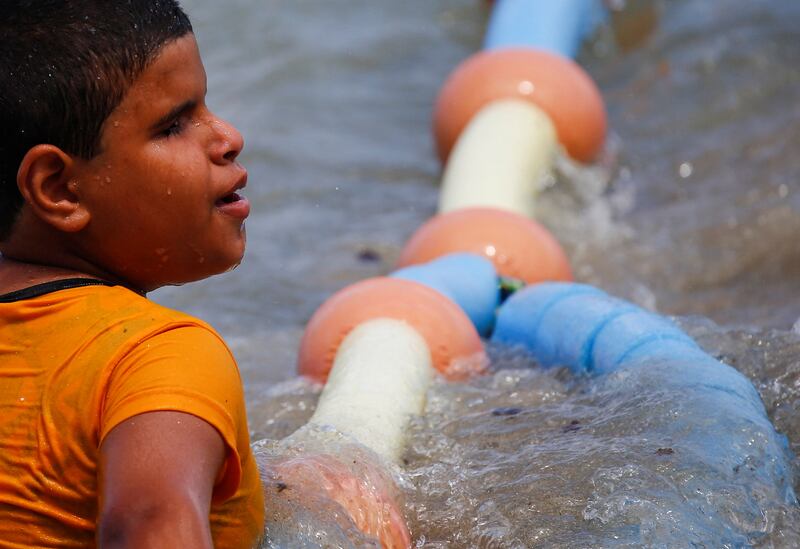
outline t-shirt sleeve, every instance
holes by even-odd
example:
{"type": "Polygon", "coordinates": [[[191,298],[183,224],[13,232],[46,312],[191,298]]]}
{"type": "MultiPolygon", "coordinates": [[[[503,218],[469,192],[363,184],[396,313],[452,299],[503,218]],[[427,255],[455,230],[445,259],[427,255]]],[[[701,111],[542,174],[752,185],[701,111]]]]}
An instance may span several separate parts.
{"type": "Polygon", "coordinates": [[[99,439],[101,443],[111,430],[120,423],[138,414],[157,411],[176,411],[191,414],[209,423],[220,433],[227,448],[226,460],[215,485],[213,497],[214,501],[222,501],[232,496],[238,487],[242,476],[241,434],[247,430],[242,383],[234,358],[225,344],[216,333],[201,326],[188,325],[166,330],[143,341],[123,357],[113,370],[108,383],[100,426],[99,439]]]}

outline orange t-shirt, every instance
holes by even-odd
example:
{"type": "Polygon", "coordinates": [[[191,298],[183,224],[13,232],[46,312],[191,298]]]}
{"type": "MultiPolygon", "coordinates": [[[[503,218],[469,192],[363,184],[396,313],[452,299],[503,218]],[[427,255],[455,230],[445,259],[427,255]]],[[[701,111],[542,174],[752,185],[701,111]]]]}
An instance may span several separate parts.
{"type": "Polygon", "coordinates": [[[117,425],[135,415],[149,411],[170,410],[192,414],[211,424],[221,435],[229,451],[222,476],[215,485],[210,516],[211,529],[216,549],[253,547],[263,532],[263,494],[255,461],[250,448],[242,384],[234,358],[218,334],[206,324],[187,315],[160,306],[124,288],[101,285],[71,287],[69,282],[60,281],[0,297],[0,548],[23,548],[44,547],[79,548],[94,547],[98,499],[98,453],[105,436],[117,425]]]}

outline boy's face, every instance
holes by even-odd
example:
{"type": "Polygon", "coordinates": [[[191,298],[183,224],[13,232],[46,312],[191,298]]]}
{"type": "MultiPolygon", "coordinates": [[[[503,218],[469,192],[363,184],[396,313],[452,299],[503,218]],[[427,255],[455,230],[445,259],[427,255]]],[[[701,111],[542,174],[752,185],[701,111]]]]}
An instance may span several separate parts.
{"type": "Polygon", "coordinates": [[[167,44],[129,89],[122,101],[105,122],[101,140],[101,152],[90,160],[77,160],[74,181],[82,204],[90,213],[90,221],[77,240],[77,253],[111,275],[143,290],[200,279],[230,269],[241,261],[245,246],[244,220],[249,213],[249,203],[236,192],[246,184],[246,170],[234,160],[243,147],[242,137],[236,129],[213,114],[205,105],[206,77],[194,37],[190,34],[167,44]]]}

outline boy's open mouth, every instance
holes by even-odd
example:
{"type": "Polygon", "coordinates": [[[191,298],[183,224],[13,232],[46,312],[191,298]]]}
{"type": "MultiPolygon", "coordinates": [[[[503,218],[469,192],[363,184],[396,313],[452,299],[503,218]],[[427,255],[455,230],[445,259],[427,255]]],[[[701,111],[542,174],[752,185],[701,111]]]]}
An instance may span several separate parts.
{"type": "Polygon", "coordinates": [[[250,204],[246,197],[234,191],[220,198],[215,202],[215,206],[219,212],[231,217],[241,219],[248,217],[250,210],[250,204]]]}
{"type": "Polygon", "coordinates": [[[216,203],[217,206],[221,206],[226,204],[230,204],[238,201],[242,199],[242,198],[237,192],[233,192],[217,200],[216,203]]]}

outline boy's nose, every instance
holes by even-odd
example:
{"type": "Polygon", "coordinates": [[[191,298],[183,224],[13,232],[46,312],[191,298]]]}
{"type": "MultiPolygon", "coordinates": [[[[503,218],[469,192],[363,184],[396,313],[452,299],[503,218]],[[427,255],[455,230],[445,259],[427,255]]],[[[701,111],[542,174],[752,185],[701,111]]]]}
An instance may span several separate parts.
{"type": "Polygon", "coordinates": [[[220,164],[229,163],[234,161],[242,150],[244,145],[244,139],[240,132],[231,124],[220,118],[216,117],[211,121],[211,126],[215,134],[215,138],[211,153],[213,161],[220,164]]]}

